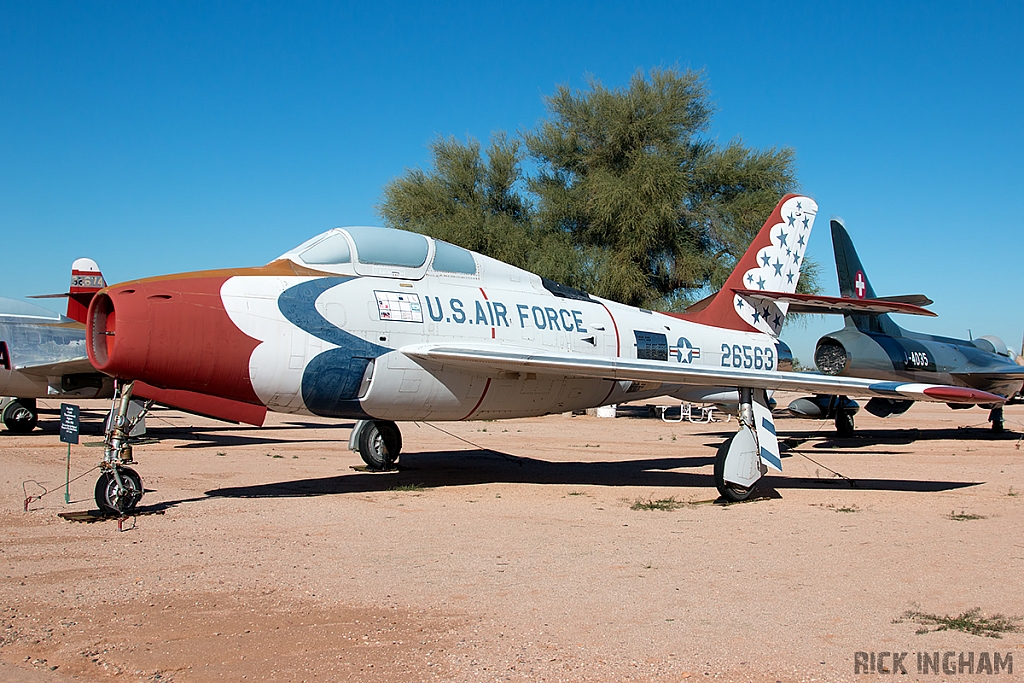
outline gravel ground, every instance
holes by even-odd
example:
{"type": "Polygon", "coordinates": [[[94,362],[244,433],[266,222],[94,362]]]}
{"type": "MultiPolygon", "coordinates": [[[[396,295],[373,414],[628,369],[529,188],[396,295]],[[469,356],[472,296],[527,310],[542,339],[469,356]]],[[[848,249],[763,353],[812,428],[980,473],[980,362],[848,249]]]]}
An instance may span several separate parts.
{"type": "Polygon", "coordinates": [[[1024,616],[1024,405],[1006,408],[1008,433],[993,436],[985,427],[986,412],[917,404],[903,417],[883,420],[861,413],[854,438],[838,439],[829,424],[778,416],[778,429],[792,446],[782,475],[766,478],[759,501],[717,506],[711,468],[715,450],[735,424],[667,424],[638,409],[616,419],[561,416],[500,422],[401,424],[406,447],[397,473],[367,473],[346,445],[351,424],[273,414],[263,429],[228,425],[162,409],[149,418],[149,435],[160,441],[135,448],[147,492],[136,515],[122,523],[109,519],[89,523],[64,520],[57,513],[93,509],[97,436],[105,402],[83,402],[83,444],[73,447],[71,498],[64,504],[66,447],[57,440],[57,402],[43,403],[42,429],[23,437],[0,431],[0,523],[0,681],[462,681],[671,681],[712,678],[733,681],[869,680],[876,676],[855,673],[856,653],[905,652],[903,680],[970,680],[975,676],[918,673],[918,653],[974,653],[973,667],[994,653],[1013,656],[1014,674],[982,677],[1011,680],[1024,673],[1024,632],[1004,632],[999,639],[955,631],[923,630],[906,612],[1024,616]],[[24,511],[24,498],[54,489],[24,511]]]}

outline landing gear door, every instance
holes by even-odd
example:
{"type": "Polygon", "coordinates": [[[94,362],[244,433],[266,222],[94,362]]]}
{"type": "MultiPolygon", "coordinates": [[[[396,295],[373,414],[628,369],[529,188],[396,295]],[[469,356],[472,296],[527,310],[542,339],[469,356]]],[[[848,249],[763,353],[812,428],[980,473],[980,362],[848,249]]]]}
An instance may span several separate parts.
{"type": "Polygon", "coordinates": [[[752,407],[759,448],[760,459],[765,464],[775,470],[781,472],[782,468],[779,445],[771,410],[768,406],[768,399],[765,390],[754,390],[752,407]]]}
{"type": "MultiPolygon", "coordinates": [[[[126,420],[130,423],[134,423],[131,430],[127,435],[130,437],[140,437],[146,435],[146,429],[145,416],[139,418],[145,408],[145,401],[133,399],[129,403],[126,415],[126,420]]],[[[104,430],[109,431],[113,428],[112,424],[116,414],[116,404],[111,410],[107,417],[104,430]]]]}
{"type": "Polygon", "coordinates": [[[723,469],[723,479],[727,482],[744,487],[752,487],[762,475],[760,470],[756,439],[750,427],[743,426],[724,446],[727,450],[725,457],[723,469]]]}

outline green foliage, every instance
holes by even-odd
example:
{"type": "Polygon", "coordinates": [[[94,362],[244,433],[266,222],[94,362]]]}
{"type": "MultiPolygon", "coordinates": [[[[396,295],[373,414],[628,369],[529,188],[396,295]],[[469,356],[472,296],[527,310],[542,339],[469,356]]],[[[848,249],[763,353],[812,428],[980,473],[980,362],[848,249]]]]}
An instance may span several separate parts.
{"type": "Polygon", "coordinates": [[[970,521],[986,519],[988,517],[972,513],[967,513],[963,511],[956,513],[954,509],[947,517],[949,519],[955,521],[970,521]]]}
{"type": "Polygon", "coordinates": [[[630,509],[636,511],[649,511],[653,510],[670,511],[684,507],[686,504],[677,500],[673,496],[665,499],[651,500],[652,499],[644,500],[640,499],[635,501],[631,504],[630,509]]]}
{"type": "MultiPolygon", "coordinates": [[[[655,68],[647,75],[637,71],[626,88],[609,89],[592,77],[582,92],[561,85],[546,101],[549,116],[532,131],[522,133],[522,144],[503,133],[495,134],[484,154],[478,142],[441,138],[430,144],[432,170],[411,170],[385,187],[379,212],[388,225],[422,232],[533,271],[541,275],[623,303],[675,311],[721,285],[782,195],[796,188],[794,151],[788,148],[751,149],[736,138],[722,147],[706,137],[714,110],[702,72],[655,68]],[[529,175],[524,171],[524,161],[535,171],[529,175]]],[[[804,291],[815,288],[816,265],[805,261],[800,285],[804,291]]]]}
{"type": "Polygon", "coordinates": [[[424,491],[427,487],[423,484],[419,483],[410,483],[408,484],[398,485],[392,488],[391,491],[402,492],[420,492],[424,491]]]}
{"type": "Polygon", "coordinates": [[[956,630],[975,635],[996,638],[1001,638],[1003,633],[1020,632],[1022,619],[1018,617],[999,614],[988,617],[982,616],[979,608],[972,609],[955,616],[946,615],[940,616],[923,612],[916,608],[905,612],[893,623],[901,623],[906,620],[916,622],[923,627],[917,630],[917,634],[923,634],[933,631],[956,630]]]}
{"type": "Polygon", "coordinates": [[[473,140],[463,143],[453,138],[440,138],[430,143],[433,171],[414,169],[384,187],[384,199],[377,209],[387,225],[418,232],[479,252],[516,266],[534,271],[558,281],[569,281],[574,265],[575,255],[567,235],[541,232],[534,227],[532,206],[520,189],[523,185],[521,144],[501,132],[493,137],[484,157],[479,142],[473,140]]]}

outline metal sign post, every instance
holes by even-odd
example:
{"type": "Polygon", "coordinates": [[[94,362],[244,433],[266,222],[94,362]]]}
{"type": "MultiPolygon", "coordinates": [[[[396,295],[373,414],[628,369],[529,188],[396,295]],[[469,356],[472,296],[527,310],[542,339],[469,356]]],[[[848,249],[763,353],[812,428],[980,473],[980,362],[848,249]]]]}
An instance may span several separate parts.
{"type": "Polygon", "coordinates": [[[79,406],[71,404],[67,404],[61,403],[61,410],[60,435],[60,441],[68,444],[67,455],[66,481],[64,498],[66,504],[70,502],[69,486],[70,482],[70,466],[71,444],[79,444],[80,414],[79,406]]]}

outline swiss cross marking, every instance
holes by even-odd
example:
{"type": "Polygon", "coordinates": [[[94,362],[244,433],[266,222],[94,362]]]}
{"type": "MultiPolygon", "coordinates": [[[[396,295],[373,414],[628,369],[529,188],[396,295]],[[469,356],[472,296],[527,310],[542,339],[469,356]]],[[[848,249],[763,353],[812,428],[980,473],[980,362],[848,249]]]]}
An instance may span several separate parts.
{"type": "Polygon", "coordinates": [[[855,277],[855,283],[854,281],[856,295],[858,299],[864,299],[866,292],[866,281],[862,271],[858,270],[855,277]]]}

